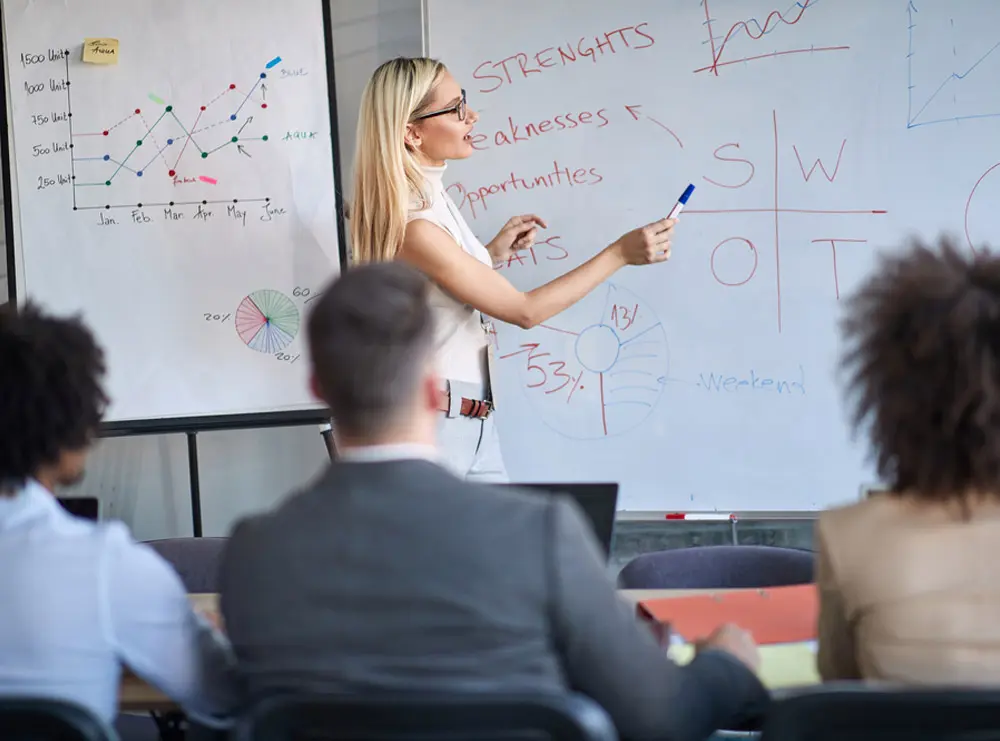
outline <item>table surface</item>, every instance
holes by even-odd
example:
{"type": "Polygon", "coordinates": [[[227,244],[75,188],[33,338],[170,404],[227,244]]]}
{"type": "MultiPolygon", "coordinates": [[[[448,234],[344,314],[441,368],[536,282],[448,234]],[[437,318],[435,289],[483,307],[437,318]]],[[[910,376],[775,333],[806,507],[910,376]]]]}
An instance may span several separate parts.
{"type": "MultiPolygon", "coordinates": [[[[150,711],[165,712],[178,710],[177,704],[126,668],[123,673],[119,698],[121,712],[137,712],[150,711]]],[[[719,592],[724,590],[702,589],[685,589],[681,590],[620,590],[619,594],[626,600],[634,604],[646,599],[674,598],[719,592]]],[[[207,615],[217,616],[219,611],[218,594],[192,594],[188,596],[195,609],[207,615]]],[[[766,684],[783,686],[783,682],[772,672],[768,673],[768,655],[772,647],[762,647],[763,665],[761,674],[766,684]]],[[[800,668],[794,673],[797,681],[808,683],[819,680],[811,670],[800,668]]],[[[793,660],[797,662],[805,660],[808,651],[802,648],[793,660]]],[[[788,661],[786,655],[782,653],[782,664],[788,661]]]]}

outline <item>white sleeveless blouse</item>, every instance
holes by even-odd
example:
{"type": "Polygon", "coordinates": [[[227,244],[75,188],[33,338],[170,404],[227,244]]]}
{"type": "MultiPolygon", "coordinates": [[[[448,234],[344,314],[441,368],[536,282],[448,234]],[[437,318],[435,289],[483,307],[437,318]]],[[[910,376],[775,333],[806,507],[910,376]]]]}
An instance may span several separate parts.
{"type": "MultiPolygon", "coordinates": [[[[435,321],[436,367],[438,374],[445,379],[472,383],[484,388],[488,378],[487,346],[489,341],[482,314],[476,309],[457,300],[434,283],[431,290],[430,302],[435,321]]],[[[444,187],[443,178],[447,165],[436,167],[424,166],[427,194],[431,202],[424,210],[410,210],[407,220],[423,219],[436,225],[450,235],[465,252],[492,268],[492,261],[489,253],[471,230],[444,187]]]]}

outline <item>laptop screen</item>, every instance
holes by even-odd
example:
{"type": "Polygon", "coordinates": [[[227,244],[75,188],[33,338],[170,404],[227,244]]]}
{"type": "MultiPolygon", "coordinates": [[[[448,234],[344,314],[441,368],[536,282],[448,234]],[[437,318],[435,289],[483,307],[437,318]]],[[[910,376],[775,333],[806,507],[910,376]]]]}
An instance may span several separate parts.
{"type": "Polygon", "coordinates": [[[609,557],[613,538],[619,488],[618,483],[513,483],[507,485],[545,494],[559,494],[568,495],[576,501],[588,519],[595,535],[604,552],[605,557],[609,557]]]}

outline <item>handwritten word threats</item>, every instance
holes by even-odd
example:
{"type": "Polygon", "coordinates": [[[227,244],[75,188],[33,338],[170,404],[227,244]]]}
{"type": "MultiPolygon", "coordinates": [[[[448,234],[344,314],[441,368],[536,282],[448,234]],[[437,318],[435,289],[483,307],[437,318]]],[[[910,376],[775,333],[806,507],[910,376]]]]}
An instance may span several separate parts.
{"type": "Polygon", "coordinates": [[[530,190],[536,187],[549,188],[595,185],[603,181],[603,177],[594,167],[573,169],[561,166],[554,160],[552,171],[541,175],[523,177],[512,171],[509,177],[501,182],[467,189],[460,181],[449,185],[448,190],[457,193],[459,209],[467,207],[473,218],[478,218],[480,212],[488,210],[488,198],[520,190],[530,190]]]}
{"type": "Polygon", "coordinates": [[[537,266],[540,261],[560,261],[568,258],[570,252],[561,244],[562,236],[554,235],[542,240],[540,240],[526,250],[512,253],[506,260],[502,260],[494,265],[495,269],[499,270],[505,267],[509,268],[513,265],[526,265],[537,266]]]}
{"type": "Polygon", "coordinates": [[[490,60],[483,61],[474,70],[473,77],[481,82],[480,93],[490,93],[535,74],[540,74],[547,70],[560,68],[579,62],[596,62],[608,55],[613,55],[630,50],[634,51],[649,48],[655,44],[655,40],[648,30],[648,23],[640,23],[633,26],[626,26],[598,34],[591,38],[581,37],[575,44],[569,43],[548,47],[530,54],[520,51],[498,61],[490,60]]]}

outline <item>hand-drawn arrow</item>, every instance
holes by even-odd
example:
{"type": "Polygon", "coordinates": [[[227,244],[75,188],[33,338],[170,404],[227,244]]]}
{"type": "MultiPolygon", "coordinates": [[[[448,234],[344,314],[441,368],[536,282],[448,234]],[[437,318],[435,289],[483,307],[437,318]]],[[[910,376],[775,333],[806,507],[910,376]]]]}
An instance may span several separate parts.
{"type": "Polygon", "coordinates": [[[677,142],[682,149],[684,145],[677,134],[664,124],[652,117],[645,114],[641,114],[637,111],[643,106],[639,105],[625,105],[626,110],[631,114],[634,120],[638,120],[641,115],[669,133],[677,142]]]}
{"type": "Polygon", "coordinates": [[[247,125],[253,121],[253,116],[248,116],[248,117],[237,133],[237,135],[241,134],[244,129],[245,129],[247,125]]]}
{"type": "Polygon", "coordinates": [[[248,157],[252,158],[252,157],[244,148],[242,144],[238,144],[238,151],[242,154],[246,155],[248,157]]]}
{"type": "Polygon", "coordinates": [[[266,97],[267,85],[262,83],[261,86],[262,100],[266,102],[266,97]]]}

